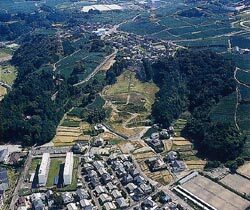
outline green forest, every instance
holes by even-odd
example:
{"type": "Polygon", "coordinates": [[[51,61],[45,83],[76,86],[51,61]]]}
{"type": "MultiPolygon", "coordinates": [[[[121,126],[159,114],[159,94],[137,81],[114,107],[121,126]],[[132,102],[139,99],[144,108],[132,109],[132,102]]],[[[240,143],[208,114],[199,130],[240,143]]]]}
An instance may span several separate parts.
{"type": "Polygon", "coordinates": [[[234,65],[232,61],[227,59],[220,55],[209,51],[201,51],[179,50],[174,57],[164,58],[153,64],[152,66],[144,65],[145,72],[152,71],[144,74],[152,76],[153,81],[157,84],[160,89],[156,96],[156,100],[153,106],[152,115],[155,122],[161,124],[162,127],[167,127],[185,111],[189,111],[191,115],[186,127],[183,132],[183,135],[192,140],[199,153],[211,160],[218,160],[223,162],[237,158],[241,153],[245,140],[245,136],[238,131],[233,124],[224,123],[212,121],[209,116],[211,109],[224,97],[235,91],[236,85],[233,77],[234,65]]]}

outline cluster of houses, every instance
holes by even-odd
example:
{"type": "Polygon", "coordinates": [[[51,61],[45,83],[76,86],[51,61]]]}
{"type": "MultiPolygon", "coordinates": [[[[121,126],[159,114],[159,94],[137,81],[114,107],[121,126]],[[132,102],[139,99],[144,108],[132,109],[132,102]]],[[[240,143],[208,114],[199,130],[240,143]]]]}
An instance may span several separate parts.
{"type": "Polygon", "coordinates": [[[163,130],[159,132],[155,132],[150,135],[150,137],[146,138],[145,137],[145,142],[151,147],[158,153],[163,152],[164,148],[164,144],[163,144],[162,140],[170,138],[170,134],[169,130],[165,129],[163,129],[163,130]]]}
{"type": "Polygon", "coordinates": [[[130,201],[125,192],[120,185],[115,175],[105,161],[101,160],[94,160],[90,158],[86,157],[84,160],[84,162],[82,174],[85,181],[89,189],[93,194],[95,198],[96,205],[103,206],[106,210],[115,209],[121,209],[129,207],[130,201]]]}
{"type": "Polygon", "coordinates": [[[128,56],[124,58],[137,65],[141,63],[143,59],[147,59],[153,61],[165,56],[169,53],[170,56],[174,49],[174,48],[171,44],[171,43],[166,42],[162,43],[162,42],[154,39],[141,36],[133,34],[126,33],[119,31],[120,32],[113,33],[106,38],[106,41],[123,53],[128,56]]]}
{"type": "Polygon", "coordinates": [[[154,191],[154,187],[150,184],[148,180],[144,178],[136,167],[132,160],[130,156],[124,155],[118,155],[114,152],[109,158],[107,162],[111,167],[114,172],[119,179],[123,186],[126,190],[129,195],[133,200],[134,201],[139,201],[149,195],[154,191]]]}

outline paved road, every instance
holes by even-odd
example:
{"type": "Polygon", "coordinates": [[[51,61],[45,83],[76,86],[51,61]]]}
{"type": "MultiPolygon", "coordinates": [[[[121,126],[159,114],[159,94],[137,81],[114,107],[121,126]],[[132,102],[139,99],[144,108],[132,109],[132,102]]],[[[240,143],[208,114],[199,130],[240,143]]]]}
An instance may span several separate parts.
{"type": "Polygon", "coordinates": [[[10,209],[13,210],[15,209],[15,204],[18,198],[18,193],[24,181],[29,168],[32,160],[32,156],[31,153],[29,153],[27,158],[24,164],[24,168],[22,172],[21,170],[21,175],[19,179],[16,187],[14,191],[10,206],[10,209]]]}

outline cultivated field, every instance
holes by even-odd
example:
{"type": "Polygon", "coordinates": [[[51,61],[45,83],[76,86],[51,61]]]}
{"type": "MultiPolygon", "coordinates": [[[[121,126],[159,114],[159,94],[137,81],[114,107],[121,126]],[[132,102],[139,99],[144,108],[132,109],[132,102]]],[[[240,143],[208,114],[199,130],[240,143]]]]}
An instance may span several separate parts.
{"type": "Polygon", "coordinates": [[[200,175],[198,175],[192,179],[182,185],[182,187],[209,204],[220,210],[240,210],[245,209],[250,205],[249,201],[242,198],[236,194],[232,192],[218,184],[212,181],[211,180],[200,175]]]}
{"type": "MultiPolygon", "coordinates": [[[[82,132],[79,126],[77,127],[67,126],[58,126],[56,134],[53,140],[54,145],[57,146],[69,145],[73,145],[76,140],[80,140],[79,139],[82,134],[82,132]]],[[[79,121],[78,124],[79,125],[79,121]]]]}
{"type": "Polygon", "coordinates": [[[245,195],[250,195],[250,180],[247,179],[237,174],[229,174],[219,181],[221,182],[229,187],[242,194],[242,195],[247,194],[245,195]]]}
{"type": "Polygon", "coordinates": [[[181,132],[185,126],[187,122],[187,120],[182,118],[178,118],[173,125],[174,127],[175,137],[172,138],[172,140],[165,141],[167,145],[167,146],[164,147],[167,148],[167,152],[171,147],[171,150],[177,151],[179,154],[180,159],[184,161],[189,171],[190,170],[200,170],[204,169],[206,163],[207,162],[197,157],[197,151],[193,149],[193,145],[189,140],[182,137],[181,136],[181,132]]]}

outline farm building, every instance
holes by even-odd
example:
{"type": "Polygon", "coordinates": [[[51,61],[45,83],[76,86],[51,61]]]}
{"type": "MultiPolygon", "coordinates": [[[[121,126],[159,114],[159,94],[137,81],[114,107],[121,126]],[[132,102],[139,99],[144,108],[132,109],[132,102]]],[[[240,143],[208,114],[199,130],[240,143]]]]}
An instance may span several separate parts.
{"type": "Polygon", "coordinates": [[[73,165],[74,161],[73,154],[72,152],[67,152],[64,168],[63,174],[64,184],[67,185],[71,184],[72,179],[73,165]]]}
{"type": "Polygon", "coordinates": [[[42,157],[42,159],[39,170],[38,175],[38,179],[40,187],[41,186],[45,186],[47,181],[48,174],[50,165],[50,154],[48,153],[44,153],[42,157]]]}

